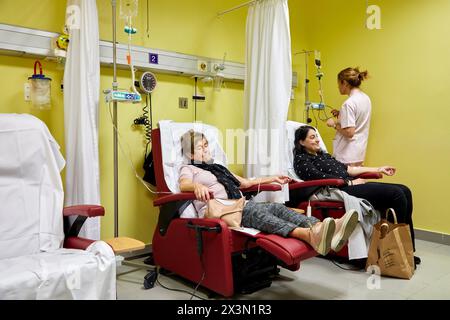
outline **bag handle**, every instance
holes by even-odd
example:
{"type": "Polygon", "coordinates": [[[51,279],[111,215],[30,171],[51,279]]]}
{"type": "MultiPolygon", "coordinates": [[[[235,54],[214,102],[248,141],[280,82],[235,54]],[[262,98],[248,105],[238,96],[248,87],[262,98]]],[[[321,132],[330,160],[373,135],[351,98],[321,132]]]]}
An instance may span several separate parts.
{"type": "Polygon", "coordinates": [[[397,224],[398,224],[397,219],[397,217],[394,209],[392,208],[388,208],[386,211],[386,219],[388,219],[389,213],[393,213],[392,214],[394,218],[394,223],[397,224]]]}

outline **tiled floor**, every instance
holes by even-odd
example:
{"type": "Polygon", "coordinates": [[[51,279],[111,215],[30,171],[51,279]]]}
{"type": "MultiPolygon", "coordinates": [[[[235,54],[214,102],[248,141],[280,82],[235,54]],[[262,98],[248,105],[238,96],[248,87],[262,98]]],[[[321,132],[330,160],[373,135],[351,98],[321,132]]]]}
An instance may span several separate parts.
{"type": "MultiPolygon", "coordinates": [[[[232,299],[262,299],[273,300],[282,299],[286,300],[293,299],[386,299],[390,300],[397,299],[450,299],[450,246],[420,240],[416,240],[417,250],[416,254],[422,258],[422,264],[418,266],[415,274],[411,280],[405,280],[382,277],[379,282],[379,288],[368,289],[377,283],[369,280],[370,275],[362,271],[350,271],[341,269],[328,260],[317,258],[313,258],[303,262],[298,272],[292,272],[282,269],[279,277],[273,281],[272,286],[249,295],[236,295],[232,299]]],[[[136,271],[118,276],[117,287],[118,299],[162,299],[169,300],[188,299],[192,296],[188,293],[167,290],[157,283],[153,289],[145,290],[142,284],[146,271],[141,269],[136,271]]],[[[173,276],[159,276],[159,280],[162,285],[175,289],[182,289],[193,292],[193,285],[173,276]]],[[[203,298],[207,298],[207,294],[203,289],[196,293],[203,298]]],[[[125,271],[126,266],[117,272],[125,271]]]]}

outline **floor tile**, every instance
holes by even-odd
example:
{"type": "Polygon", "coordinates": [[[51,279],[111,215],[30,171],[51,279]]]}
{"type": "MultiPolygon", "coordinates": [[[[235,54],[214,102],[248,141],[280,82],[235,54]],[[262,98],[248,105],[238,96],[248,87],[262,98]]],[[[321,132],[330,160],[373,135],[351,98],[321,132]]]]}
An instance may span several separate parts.
{"type": "MultiPolygon", "coordinates": [[[[417,255],[421,257],[422,263],[418,267],[413,278],[409,280],[381,277],[378,288],[369,274],[362,271],[351,271],[342,269],[328,259],[316,258],[309,259],[301,263],[300,270],[293,272],[281,268],[280,275],[273,280],[271,287],[247,295],[237,294],[232,299],[251,300],[266,299],[270,300],[335,299],[343,300],[350,299],[365,299],[370,300],[387,299],[391,300],[404,299],[450,299],[450,246],[425,241],[417,240],[417,255]]],[[[185,292],[169,291],[156,282],[155,287],[146,291],[143,287],[143,281],[147,271],[142,269],[118,277],[117,285],[118,299],[150,299],[187,300],[191,298],[191,294],[195,285],[176,276],[158,276],[161,284],[170,288],[185,290],[185,292]]],[[[200,288],[197,295],[203,298],[208,298],[208,290],[200,288]]],[[[118,272],[132,270],[128,267],[121,267],[118,272]]],[[[343,268],[352,268],[352,265],[338,265],[343,268]]],[[[225,298],[215,295],[213,299],[223,299],[225,298]]],[[[194,296],[195,300],[200,299],[194,296]]]]}

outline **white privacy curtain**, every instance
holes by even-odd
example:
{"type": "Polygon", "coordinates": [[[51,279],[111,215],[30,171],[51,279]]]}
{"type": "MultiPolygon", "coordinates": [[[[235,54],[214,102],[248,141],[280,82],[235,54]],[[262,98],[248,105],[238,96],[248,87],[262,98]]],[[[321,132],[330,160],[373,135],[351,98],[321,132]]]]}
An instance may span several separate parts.
{"type": "MultiPolygon", "coordinates": [[[[287,0],[256,0],[254,4],[249,7],[246,29],[246,72],[244,92],[245,120],[249,136],[246,151],[246,163],[245,172],[247,177],[254,177],[278,174],[286,174],[283,164],[283,158],[287,141],[285,135],[285,124],[287,117],[292,85],[292,70],[289,19],[289,14],[287,0]]],[[[288,191],[286,185],[283,192],[265,192],[258,196],[260,201],[270,201],[283,202],[288,199],[288,191]]]]}
{"type": "MultiPolygon", "coordinates": [[[[70,40],[68,49],[64,77],[64,115],[65,125],[66,171],[65,205],[92,204],[100,204],[98,144],[98,113],[100,66],[99,57],[99,38],[97,9],[95,0],[67,0],[66,23],[69,29],[70,40]]],[[[100,221],[98,217],[87,219],[79,235],[92,239],[100,239],[100,221]]]]}

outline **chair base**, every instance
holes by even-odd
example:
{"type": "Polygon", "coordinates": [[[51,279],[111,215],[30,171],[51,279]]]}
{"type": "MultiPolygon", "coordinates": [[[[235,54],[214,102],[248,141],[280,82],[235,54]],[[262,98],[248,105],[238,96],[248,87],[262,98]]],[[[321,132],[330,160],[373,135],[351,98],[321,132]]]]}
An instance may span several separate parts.
{"type": "Polygon", "coordinates": [[[271,286],[273,277],[279,274],[280,270],[277,266],[278,262],[277,259],[260,248],[256,247],[245,251],[245,253],[236,253],[232,255],[233,273],[233,279],[235,291],[236,293],[249,294],[253,293],[257,291],[271,286]]]}

